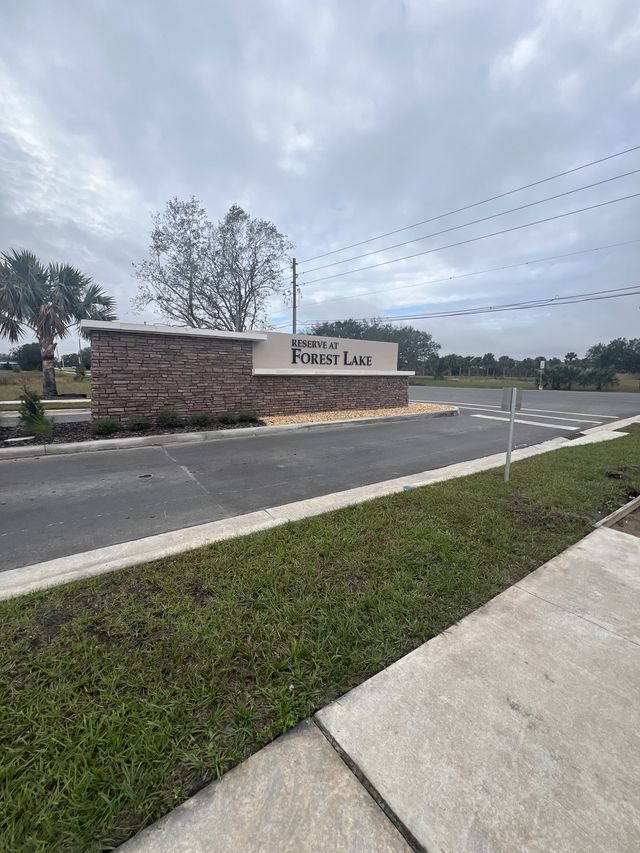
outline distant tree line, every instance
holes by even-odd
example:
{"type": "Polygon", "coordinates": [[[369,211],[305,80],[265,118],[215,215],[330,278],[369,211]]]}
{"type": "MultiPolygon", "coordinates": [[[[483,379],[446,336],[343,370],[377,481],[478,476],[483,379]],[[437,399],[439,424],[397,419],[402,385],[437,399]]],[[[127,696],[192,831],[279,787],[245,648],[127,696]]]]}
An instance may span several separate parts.
{"type": "Polygon", "coordinates": [[[568,352],[563,359],[555,357],[548,358],[544,355],[516,359],[506,355],[496,356],[491,352],[474,356],[464,356],[453,353],[439,355],[440,346],[429,333],[408,326],[400,327],[378,320],[373,321],[349,319],[342,321],[319,323],[311,328],[311,333],[318,335],[397,342],[399,346],[399,369],[413,370],[419,375],[430,375],[437,379],[446,376],[474,377],[481,376],[500,378],[530,378],[538,382],[540,375],[540,362],[545,361],[541,384],[552,389],[570,389],[577,386],[592,387],[600,390],[617,384],[617,373],[640,374],[640,338],[633,339],[619,338],[606,343],[598,343],[589,348],[584,358],[580,358],[576,352],[568,352]]]}
{"type": "Polygon", "coordinates": [[[75,368],[81,365],[86,370],[91,370],[91,346],[83,347],[78,353],[71,353],[60,356],[58,366],[71,367],[75,368]]]}
{"type": "Polygon", "coordinates": [[[598,343],[589,348],[584,358],[580,358],[576,352],[568,352],[563,359],[556,357],[547,358],[543,355],[518,359],[505,355],[497,357],[490,352],[480,356],[461,356],[454,353],[436,357],[426,367],[425,372],[437,378],[447,375],[524,378],[531,377],[537,381],[541,375],[539,369],[541,361],[546,362],[542,377],[543,386],[556,390],[571,390],[573,386],[593,387],[599,390],[617,385],[617,373],[640,374],[640,339],[619,338],[607,343],[598,343]]]}
{"type": "MultiPolygon", "coordinates": [[[[40,345],[36,343],[28,343],[14,349],[10,352],[0,354],[0,367],[9,367],[15,363],[21,371],[42,371],[42,357],[40,345]]],[[[81,349],[79,353],[72,353],[56,358],[55,367],[77,367],[79,363],[88,371],[91,366],[91,347],[87,346],[81,349]]]]}

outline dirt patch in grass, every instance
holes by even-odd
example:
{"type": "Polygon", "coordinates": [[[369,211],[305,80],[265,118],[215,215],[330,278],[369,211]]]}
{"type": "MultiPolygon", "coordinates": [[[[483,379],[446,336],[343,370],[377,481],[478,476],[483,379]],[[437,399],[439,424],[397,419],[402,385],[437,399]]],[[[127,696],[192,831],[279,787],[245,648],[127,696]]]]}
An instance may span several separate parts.
{"type": "Polygon", "coordinates": [[[626,464],[607,471],[607,476],[613,479],[629,480],[640,473],[640,465],[634,465],[626,464]]]}
{"type": "Polygon", "coordinates": [[[216,594],[214,590],[205,587],[198,582],[194,582],[189,586],[188,591],[194,602],[204,607],[216,594]]]}
{"type": "Polygon", "coordinates": [[[535,504],[526,495],[514,494],[508,499],[507,506],[508,511],[532,523],[545,526],[577,523],[590,523],[596,520],[581,514],[559,510],[549,506],[535,504]]]}
{"type": "Polygon", "coordinates": [[[607,476],[612,479],[621,481],[622,492],[628,501],[640,496],[640,491],[638,487],[632,483],[633,480],[638,480],[640,473],[640,465],[630,464],[625,464],[607,471],[607,476]]]}
{"type": "Polygon", "coordinates": [[[96,624],[88,624],[85,629],[86,634],[94,638],[102,645],[108,646],[112,643],[113,639],[109,633],[96,624]]]}
{"type": "Polygon", "coordinates": [[[640,538],[640,509],[637,509],[612,526],[612,529],[621,531],[640,538]]]}
{"type": "Polygon", "coordinates": [[[72,619],[72,614],[67,611],[61,611],[53,610],[42,615],[39,625],[43,640],[46,642],[55,639],[58,635],[62,626],[72,619]]]}

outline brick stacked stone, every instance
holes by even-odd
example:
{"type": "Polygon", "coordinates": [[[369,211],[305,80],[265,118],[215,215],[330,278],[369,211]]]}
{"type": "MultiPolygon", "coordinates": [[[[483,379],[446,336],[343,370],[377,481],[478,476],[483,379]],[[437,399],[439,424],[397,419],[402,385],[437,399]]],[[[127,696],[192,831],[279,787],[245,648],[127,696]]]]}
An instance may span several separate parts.
{"type": "Polygon", "coordinates": [[[294,414],[313,411],[395,407],[408,404],[408,389],[405,376],[252,376],[252,342],[232,339],[95,330],[91,334],[92,358],[92,414],[94,418],[110,417],[122,421],[137,415],[153,417],[163,410],[175,410],[183,416],[203,411],[215,414],[253,409],[260,415],[294,414]]]}

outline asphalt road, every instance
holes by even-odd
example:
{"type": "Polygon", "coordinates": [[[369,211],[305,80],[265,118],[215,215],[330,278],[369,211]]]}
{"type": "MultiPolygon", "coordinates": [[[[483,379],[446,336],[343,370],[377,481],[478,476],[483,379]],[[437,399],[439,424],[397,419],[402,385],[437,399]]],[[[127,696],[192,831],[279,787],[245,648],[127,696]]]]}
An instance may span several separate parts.
{"type": "MultiPolygon", "coordinates": [[[[507,416],[499,410],[500,391],[465,389],[412,387],[412,399],[450,401],[462,406],[460,417],[327,428],[323,430],[243,438],[190,445],[177,445],[0,462],[0,570],[5,570],[108,545],[430,469],[502,451],[506,445],[507,416]]],[[[525,391],[523,411],[519,412],[515,436],[516,446],[524,446],[640,412],[640,395],[525,391]]]]}

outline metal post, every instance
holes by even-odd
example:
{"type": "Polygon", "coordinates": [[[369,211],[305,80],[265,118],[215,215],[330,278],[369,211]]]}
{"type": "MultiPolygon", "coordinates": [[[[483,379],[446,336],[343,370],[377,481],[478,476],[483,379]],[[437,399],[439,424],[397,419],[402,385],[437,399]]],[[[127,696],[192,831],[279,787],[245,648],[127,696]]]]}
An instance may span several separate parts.
{"type": "Polygon", "coordinates": [[[292,333],[296,334],[297,329],[297,270],[296,259],[295,256],[292,260],[292,333]]]}
{"type": "Polygon", "coordinates": [[[508,443],[506,458],[504,476],[504,481],[505,483],[509,482],[511,456],[513,440],[516,407],[517,393],[516,388],[511,388],[511,395],[510,418],[509,428],[508,443]]]}

